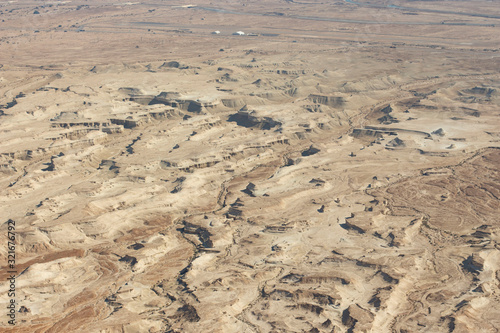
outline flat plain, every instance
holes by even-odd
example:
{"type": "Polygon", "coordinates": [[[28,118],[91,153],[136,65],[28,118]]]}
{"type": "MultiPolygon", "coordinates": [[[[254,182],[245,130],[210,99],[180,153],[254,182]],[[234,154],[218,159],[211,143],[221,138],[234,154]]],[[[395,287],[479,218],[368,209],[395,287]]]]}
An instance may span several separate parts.
{"type": "Polygon", "coordinates": [[[401,332],[499,332],[500,323],[500,9],[497,1],[319,0],[211,1],[25,1],[4,1],[0,7],[0,238],[0,299],[2,332],[401,332]],[[16,224],[16,326],[8,323],[7,225],[16,224]]]}

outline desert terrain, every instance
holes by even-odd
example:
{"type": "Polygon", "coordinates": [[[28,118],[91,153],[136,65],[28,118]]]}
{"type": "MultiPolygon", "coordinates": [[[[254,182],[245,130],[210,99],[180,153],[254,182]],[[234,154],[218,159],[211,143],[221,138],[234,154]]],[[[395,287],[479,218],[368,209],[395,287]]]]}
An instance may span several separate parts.
{"type": "Polygon", "coordinates": [[[0,332],[156,332],[377,332],[500,332],[500,7],[498,1],[322,0],[164,1],[113,2],[108,0],[44,1],[4,1],[0,5],[0,244],[0,332]],[[12,250],[7,244],[11,234],[16,236],[12,250]],[[16,315],[8,316],[12,301],[16,315]]]}

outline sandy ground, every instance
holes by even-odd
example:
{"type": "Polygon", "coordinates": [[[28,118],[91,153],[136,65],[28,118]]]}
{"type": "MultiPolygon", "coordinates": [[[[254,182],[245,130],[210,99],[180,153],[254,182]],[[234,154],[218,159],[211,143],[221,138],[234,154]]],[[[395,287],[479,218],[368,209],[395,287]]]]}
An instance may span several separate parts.
{"type": "Polygon", "coordinates": [[[0,253],[1,332],[494,332],[500,330],[500,117],[500,10],[494,2],[396,1],[349,2],[291,1],[199,1],[189,2],[11,1],[0,4],[0,207],[3,238],[0,253]],[[15,223],[15,296],[9,296],[8,228],[15,223]],[[16,303],[15,325],[10,324],[7,307],[12,298],[16,303]],[[245,36],[231,35],[241,30],[245,36]]]}

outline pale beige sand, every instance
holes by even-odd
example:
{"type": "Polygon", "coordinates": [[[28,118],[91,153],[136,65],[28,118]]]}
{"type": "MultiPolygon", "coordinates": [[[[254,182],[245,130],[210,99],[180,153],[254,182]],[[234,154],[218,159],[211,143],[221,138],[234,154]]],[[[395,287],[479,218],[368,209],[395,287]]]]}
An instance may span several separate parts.
{"type": "MultiPolygon", "coordinates": [[[[59,3],[11,2],[0,5],[0,59],[0,209],[4,231],[9,218],[17,223],[17,326],[10,326],[2,312],[0,323],[2,332],[493,332],[500,330],[500,228],[498,217],[500,210],[500,75],[498,19],[436,12],[450,9],[448,3],[400,1],[396,4],[435,12],[362,7],[340,2],[287,1],[200,2],[118,4],[110,1],[82,1],[59,3]],[[383,22],[390,19],[393,24],[367,24],[298,19],[297,16],[383,22]],[[216,7],[241,14],[208,11],[199,7],[216,7]],[[237,30],[258,36],[231,36],[237,30]],[[439,24],[443,21],[470,25],[439,24]]],[[[500,15],[491,2],[453,3],[457,12],[500,15]]],[[[1,280],[6,280],[7,247],[0,246],[1,280]]],[[[5,310],[8,286],[3,281],[0,285],[0,305],[5,310]]]]}

